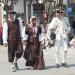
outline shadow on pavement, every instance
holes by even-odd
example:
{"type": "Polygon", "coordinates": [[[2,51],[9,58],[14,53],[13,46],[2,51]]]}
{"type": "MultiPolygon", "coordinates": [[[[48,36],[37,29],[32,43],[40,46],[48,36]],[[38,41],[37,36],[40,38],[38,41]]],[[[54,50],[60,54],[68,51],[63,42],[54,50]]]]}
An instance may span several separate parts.
{"type": "MultiPolygon", "coordinates": [[[[56,68],[56,66],[54,65],[50,66],[46,66],[44,70],[53,69],[51,68],[56,68]]],[[[36,70],[38,69],[34,69],[24,68],[22,69],[18,69],[18,71],[30,70],[36,70]]],[[[75,64],[71,64],[70,66],[69,64],[67,68],[71,67],[75,67],[75,64]]],[[[60,69],[62,67],[60,64],[60,69]]]]}
{"type": "MultiPolygon", "coordinates": [[[[46,70],[50,69],[55,68],[55,65],[51,66],[46,66],[45,69],[42,70],[46,70]]],[[[22,69],[18,69],[18,71],[30,70],[36,70],[38,69],[34,69],[24,68],[22,69]]]]}
{"type": "Polygon", "coordinates": [[[52,66],[47,66],[46,65],[45,70],[55,68],[57,67],[54,65],[52,66]]]}
{"type": "Polygon", "coordinates": [[[70,67],[75,67],[75,64],[71,64],[71,65],[68,66],[70,67]]]}

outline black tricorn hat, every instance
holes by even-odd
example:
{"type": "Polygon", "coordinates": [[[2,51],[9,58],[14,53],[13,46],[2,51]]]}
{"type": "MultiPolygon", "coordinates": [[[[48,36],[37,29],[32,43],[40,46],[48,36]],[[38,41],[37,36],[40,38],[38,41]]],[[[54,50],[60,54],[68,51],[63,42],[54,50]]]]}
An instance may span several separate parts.
{"type": "Polygon", "coordinates": [[[63,10],[61,10],[60,13],[65,13],[65,11],[63,10]]]}
{"type": "Polygon", "coordinates": [[[56,13],[60,13],[60,9],[56,9],[55,12],[56,13]]]}
{"type": "Polygon", "coordinates": [[[9,14],[18,14],[14,11],[9,11],[9,14]]]}

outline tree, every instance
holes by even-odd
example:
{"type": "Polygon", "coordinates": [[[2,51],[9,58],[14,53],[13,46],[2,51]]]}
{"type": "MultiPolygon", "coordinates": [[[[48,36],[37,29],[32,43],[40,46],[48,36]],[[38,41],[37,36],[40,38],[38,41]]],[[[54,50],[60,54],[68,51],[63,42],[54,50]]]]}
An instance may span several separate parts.
{"type": "Polygon", "coordinates": [[[44,0],[44,2],[52,2],[54,0],[44,0]]]}
{"type": "Polygon", "coordinates": [[[63,0],[59,0],[59,5],[60,9],[63,9],[63,0]]]}
{"type": "Polygon", "coordinates": [[[62,9],[63,9],[63,0],[44,0],[44,5],[47,6],[46,10],[48,13],[48,23],[50,21],[52,13],[53,10],[57,8],[62,9]]]}
{"type": "Polygon", "coordinates": [[[6,12],[6,20],[8,20],[8,12],[9,10],[13,10],[13,1],[15,0],[2,0],[2,1],[4,4],[4,9],[6,12]]]}
{"type": "Polygon", "coordinates": [[[2,0],[0,0],[0,5],[1,7],[2,0]]]}
{"type": "Polygon", "coordinates": [[[53,11],[55,8],[55,4],[54,0],[44,0],[44,5],[46,6],[46,10],[48,14],[48,22],[50,22],[51,18],[52,9],[53,11]]]}

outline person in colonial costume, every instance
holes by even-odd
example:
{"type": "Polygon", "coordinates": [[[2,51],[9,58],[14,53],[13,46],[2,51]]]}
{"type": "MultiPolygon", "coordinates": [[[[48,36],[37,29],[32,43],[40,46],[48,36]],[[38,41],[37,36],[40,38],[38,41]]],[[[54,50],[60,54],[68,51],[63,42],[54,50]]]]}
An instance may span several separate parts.
{"type": "Polygon", "coordinates": [[[43,52],[41,48],[41,40],[42,42],[41,33],[42,31],[40,26],[37,26],[36,23],[37,18],[34,16],[32,16],[30,20],[30,24],[26,27],[24,31],[25,32],[24,36],[25,34],[25,38],[22,38],[25,40],[26,44],[25,52],[24,53],[24,57],[26,60],[26,66],[30,67],[31,68],[41,70],[45,68],[45,65],[43,56],[43,52]],[[26,37],[27,37],[27,38],[26,39],[26,37]]]}
{"type": "Polygon", "coordinates": [[[22,38],[21,34],[22,34],[21,30],[22,32],[22,28],[23,26],[22,25],[16,17],[16,12],[12,11],[9,12],[9,17],[8,21],[4,23],[3,28],[3,43],[6,48],[8,45],[8,59],[11,64],[12,71],[16,71],[18,69],[18,65],[17,62],[20,57],[21,59],[21,57],[23,53],[23,49],[22,38]]]}
{"type": "MultiPolygon", "coordinates": [[[[62,52],[62,60],[61,64],[63,67],[67,67],[68,66],[66,62],[67,52],[67,45],[68,39],[67,35],[70,23],[69,25],[69,23],[68,19],[65,17],[64,17],[63,13],[65,12],[62,12],[58,9],[57,8],[55,15],[56,13],[56,17],[54,17],[49,25],[48,32],[49,34],[51,30],[54,29],[55,29],[56,38],[55,45],[55,51],[56,49],[55,53],[56,67],[57,68],[59,68],[59,53],[61,49],[63,49],[62,52]]],[[[49,39],[50,34],[48,37],[49,39]]]]}

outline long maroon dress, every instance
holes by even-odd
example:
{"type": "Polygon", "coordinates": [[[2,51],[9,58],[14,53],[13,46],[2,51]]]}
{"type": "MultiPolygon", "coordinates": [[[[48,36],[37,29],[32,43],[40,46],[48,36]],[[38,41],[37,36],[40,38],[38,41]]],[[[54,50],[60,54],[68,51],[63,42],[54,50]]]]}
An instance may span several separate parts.
{"type": "Polygon", "coordinates": [[[32,28],[34,27],[28,27],[30,28],[26,29],[26,34],[28,34],[28,38],[27,43],[24,54],[24,58],[26,59],[26,66],[31,66],[35,69],[36,69],[40,70],[45,68],[45,65],[43,56],[43,52],[40,45],[39,36],[41,33],[41,27],[37,26],[39,27],[32,28]]]}

